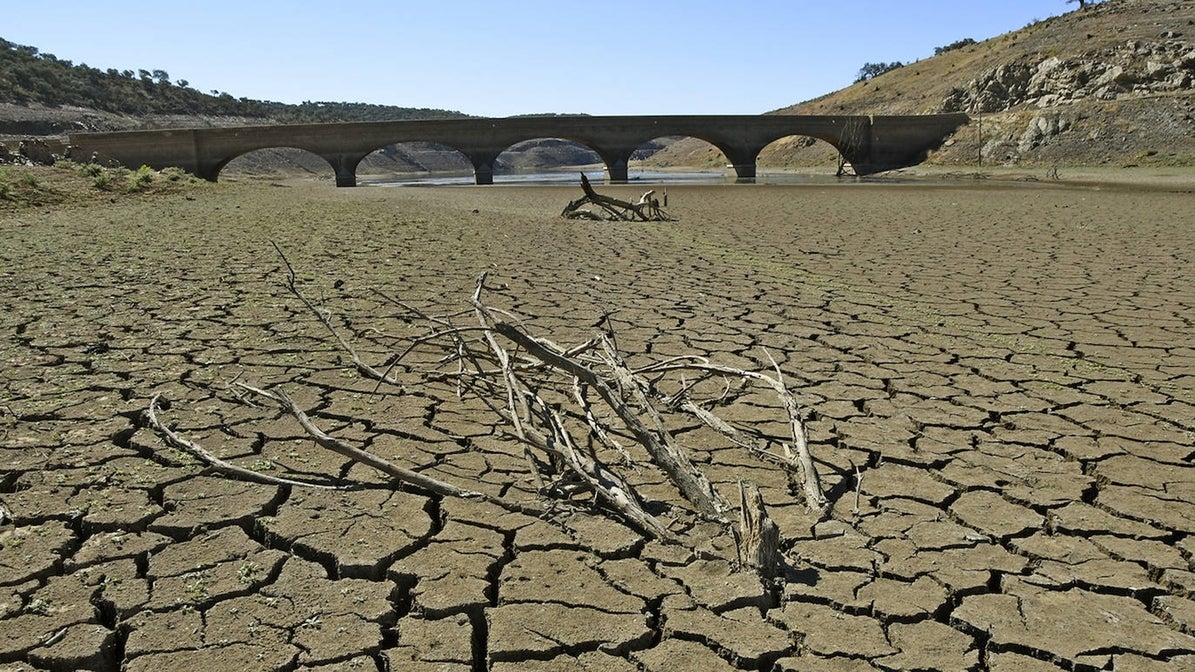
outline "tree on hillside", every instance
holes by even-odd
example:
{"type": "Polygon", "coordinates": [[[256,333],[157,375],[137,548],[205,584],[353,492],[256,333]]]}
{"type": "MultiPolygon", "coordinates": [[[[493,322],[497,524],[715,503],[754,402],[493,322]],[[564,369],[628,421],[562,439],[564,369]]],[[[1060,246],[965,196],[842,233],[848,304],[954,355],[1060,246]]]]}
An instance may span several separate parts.
{"type": "Polygon", "coordinates": [[[463,117],[459,112],[354,103],[327,103],[295,105],[233,97],[214,89],[209,95],[191,88],[185,79],[172,84],[169,73],[162,69],[118,70],[114,68],[103,70],[82,64],[76,65],[30,46],[22,46],[0,38],[0,102],[19,105],[76,106],[129,115],[167,114],[197,114],[267,118],[283,123],[305,123],[463,117]]]}
{"type": "Polygon", "coordinates": [[[862,82],[904,66],[903,62],[895,61],[890,63],[878,62],[880,63],[865,63],[859,71],[855,83],[862,82]]]}
{"type": "Polygon", "coordinates": [[[1081,10],[1086,7],[1086,0],[1067,0],[1067,4],[1073,4],[1077,2],[1081,10]]]}
{"type": "Polygon", "coordinates": [[[935,48],[934,53],[937,55],[958,49],[977,44],[976,40],[969,38],[965,38],[944,46],[935,48]]]}

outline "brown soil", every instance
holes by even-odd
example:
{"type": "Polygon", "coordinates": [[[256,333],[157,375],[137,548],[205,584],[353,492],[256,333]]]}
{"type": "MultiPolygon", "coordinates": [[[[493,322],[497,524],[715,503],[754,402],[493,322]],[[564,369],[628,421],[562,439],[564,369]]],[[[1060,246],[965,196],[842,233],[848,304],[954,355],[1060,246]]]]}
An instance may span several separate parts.
{"type": "MultiPolygon", "coordinates": [[[[576,188],[331,188],[324,183],[191,185],[177,192],[0,209],[0,663],[6,669],[794,670],[1171,670],[1195,668],[1195,469],[1194,204],[1181,189],[929,179],[900,185],[670,187],[670,224],[573,222],[554,217],[576,188]],[[602,515],[579,514],[546,521],[482,504],[378,487],[341,493],[229,482],[165,446],[140,420],[152,394],[166,396],[165,421],[225,459],[278,474],[327,474],[381,480],[315,448],[290,421],[236,402],[227,383],[283,384],[331,433],[447,481],[530,502],[531,485],[518,449],[500,438],[486,409],[433,389],[409,396],[371,395],[314,318],[289,294],[271,240],[283,245],[309,294],[331,309],[374,364],[388,355],[405,326],[370,287],[440,313],[462,308],[478,274],[488,270],[499,302],[560,343],[579,342],[603,313],[613,309],[621,347],[639,358],[697,351],[739,367],[767,368],[767,348],[799,395],[833,506],[828,520],[815,521],[775,469],[726,444],[694,445],[694,458],[728,496],[740,477],[757,483],[782,532],[789,569],[783,589],[768,592],[750,574],[735,574],[725,535],[700,524],[686,534],[707,556],[650,541],[602,515]]],[[[649,500],[666,506],[680,500],[649,465],[629,475],[649,500]]],[[[639,189],[608,187],[607,194],[634,198],[639,189]]]]}

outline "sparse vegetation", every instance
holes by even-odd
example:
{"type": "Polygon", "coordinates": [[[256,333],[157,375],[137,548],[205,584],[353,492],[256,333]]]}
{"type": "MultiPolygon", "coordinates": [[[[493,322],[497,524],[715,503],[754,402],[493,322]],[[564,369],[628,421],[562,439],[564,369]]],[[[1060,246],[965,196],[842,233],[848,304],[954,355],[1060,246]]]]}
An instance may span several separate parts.
{"type": "Polygon", "coordinates": [[[938,55],[958,49],[977,44],[975,40],[971,38],[965,38],[944,46],[935,48],[934,53],[938,55]]]}
{"type": "Polygon", "coordinates": [[[270,119],[285,123],[303,123],[461,117],[466,115],[448,110],[353,103],[307,101],[296,105],[234,97],[218,91],[204,93],[190,87],[185,78],[172,82],[168,73],[160,69],[131,71],[111,68],[105,70],[61,59],[52,54],[40,52],[38,47],[19,45],[0,38],[0,102],[20,105],[39,104],[54,107],[66,105],[84,107],[107,112],[140,116],[158,114],[232,116],[270,119]]]}
{"type": "Polygon", "coordinates": [[[145,166],[133,171],[120,167],[107,167],[92,163],[84,164],[62,161],[54,166],[30,166],[22,168],[0,165],[0,208],[4,209],[94,202],[98,199],[111,200],[116,198],[163,193],[182,193],[207,188],[207,183],[175,167],[158,172],[145,166]]]}
{"type": "Polygon", "coordinates": [[[862,82],[868,80],[904,66],[903,62],[897,61],[887,63],[883,62],[873,63],[865,63],[859,70],[855,83],[862,82]]]}
{"type": "Polygon", "coordinates": [[[238,581],[242,583],[249,584],[262,575],[263,569],[258,563],[250,561],[246,561],[238,567],[237,575],[238,581]]]}
{"type": "Polygon", "coordinates": [[[25,613],[41,615],[44,616],[49,614],[51,604],[49,600],[42,598],[35,598],[25,605],[24,610],[25,613]]]}
{"type": "Polygon", "coordinates": [[[135,171],[131,171],[128,180],[128,190],[132,192],[141,191],[147,188],[153,181],[156,174],[154,170],[147,165],[143,165],[135,171]]]}

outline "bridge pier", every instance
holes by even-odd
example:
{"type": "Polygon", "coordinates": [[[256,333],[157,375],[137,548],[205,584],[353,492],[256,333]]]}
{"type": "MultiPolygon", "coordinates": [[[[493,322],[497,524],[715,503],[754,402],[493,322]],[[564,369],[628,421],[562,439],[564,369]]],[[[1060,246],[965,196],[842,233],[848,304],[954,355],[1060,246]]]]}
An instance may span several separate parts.
{"type": "Polygon", "coordinates": [[[626,183],[629,179],[629,159],[637,147],[629,147],[597,148],[590,146],[599,154],[606,166],[607,178],[610,183],[626,183]]]}
{"type": "Polygon", "coordinates": [[[213,161],[197,161],[193,170],[187,166],[179,166],[192,172],[198,177],[213,183],[217,182],[219,173],[225,164],[213,161]]]}
{"type": "Polygon", "coordinates": [[[765,144],[754,142],[720,142],[715,145],[721,150],[728,160],[736,175],[736,182],[749,183],[754,182],[757,172],[757,159],[765,144]]]}
{"type": "Polygon", "coordinates": [[[492,185],[494,181],[494,163],[503,150],[502,148],[467,148],[459,147],[470,161],[473,166],[476,185],[492,185]]]}
{"type": "Polygon", "coordinates": [[[336,153],[334,154],[322,154],[322,157],[333,167],[337,187],[357,187],[356,169],[367,154],[353,153],[336,153]]]}
{"type": "Polygon", "coordinates": [[[741,164],[737,163],[732,165],[736,175],[736,182],[743,183],[754,183],[757,173],[757,164],[754,162],[741,164]]]}

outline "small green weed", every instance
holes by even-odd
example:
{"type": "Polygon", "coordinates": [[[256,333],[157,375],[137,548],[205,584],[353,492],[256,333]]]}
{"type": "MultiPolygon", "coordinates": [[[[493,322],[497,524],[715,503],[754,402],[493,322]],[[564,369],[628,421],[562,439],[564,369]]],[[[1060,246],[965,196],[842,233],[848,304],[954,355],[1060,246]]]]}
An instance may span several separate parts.
{"type": "Polygon", "coordinates": [[[127,188],[129,192],[137,192],[145,190],[153,181],[156,175],[155,171],[147,165],[143,165],[135,171],[132,171],[129,175],[127,188]]]}
{"type": "Polygon", "coordinates": [[[92,175],[92,183],[95,188],[102,191],[107,191],[111,189],[112,185],[112,181],[110,173],[108,171],[101,168],[99,171],[92,175]]]}
{"type": "Polygon", "coordinates": [[[42,598],[35,598],[24,607],[24,611],[27,613],[42,615],[49,615],[50,601],[42,598]]]}
{"type": "Polygon", "coordinates": [[[87,177],[95,178],[105,173],[104,167],[96,163],[91,163],[79,165],[77,169],[80,175],[87,177]]]}
{"type": "Polygon", "coordinates": [[[248,584],[253,582],[256,578],[262,574],[262,567],[256,563],[251,561],[246,561],[238,568],[237,577],[240,582],[248,584]]]}

